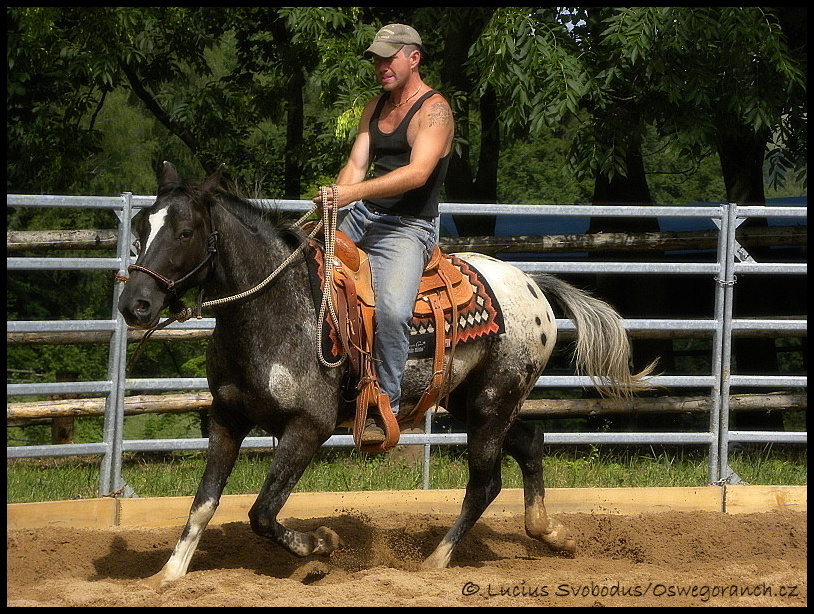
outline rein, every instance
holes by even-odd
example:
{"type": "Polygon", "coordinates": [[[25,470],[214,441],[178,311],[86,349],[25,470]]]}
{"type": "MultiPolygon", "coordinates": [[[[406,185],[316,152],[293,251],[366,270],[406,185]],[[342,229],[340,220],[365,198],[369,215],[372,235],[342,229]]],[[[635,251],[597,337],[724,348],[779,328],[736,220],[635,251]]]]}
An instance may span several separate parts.
{"type": "MultiPolygon", "coordinates": [[[[326,272],[323,290],[323,298],[319,314],[317,328],[317,345],[320,362],[326,366],[333,367],[341,365],[345,358],[345,354],[335,363],[328,362],[323,356],[321,347],[322,323],[327,307],[334,323],[338,328],[338,317],[335,312],[331,298],[333,267],[326,264],[333,261],[335,235],[337,220],[337,209],[334,205],[338,189],[335,185],[330,188],[332,192],[332,199],[328,205],[328,188],[320,187],[323,209],[323,218],[318,222],[304,240],[273,272],[257,285],[243,292],[227,297],[201,302],[202,290],[197,304],[194,308],[177,301],[181,308],[177,311],[170,310],[171,317],[149,329],[140,341],[139,346],[131,361],[130,366],[135,363],[145,349],[146,342],[153,333],[164,328],[175,321],[183,322],[193,317],[201,318],[202,309],[222,305],[249,297],[263,289],[277,277],[307,246],[309,241],[324,227],[326,272]]],[[[176,286],[192,276],[213,259],[217,252],[217,242],[218,232],[213,230],[208,240],[206,257],[191,271],[179,280],[170,280],[158,273],[140,265],[133,264],[128,267],[128,272],[134,270],[144,272],[161,282],[177,299],[176,286]]],[[[293,224],[300,229],[304,223],[320,206],[316,205],[293,224]]]]}

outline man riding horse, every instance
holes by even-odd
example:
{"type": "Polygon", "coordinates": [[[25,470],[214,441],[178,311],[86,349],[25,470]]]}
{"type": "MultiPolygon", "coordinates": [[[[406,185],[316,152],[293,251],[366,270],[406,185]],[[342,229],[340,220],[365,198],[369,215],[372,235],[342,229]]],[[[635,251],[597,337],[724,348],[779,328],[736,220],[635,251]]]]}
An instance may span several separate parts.
{"type": "MultiPolygon", "coordinates": [[[[246,435],[256,426],[278,438],[267,476],[248,514],[252,530],[298,556],[328,555],[340,545],[339,536],[328,526],[301,532],[279,522],[281,510],[312,459],[340,425],[352,417],[346,394],[348,367],[338,368],[321,360],[322,311],[315,305],[310,261],[304,256],[313,236],[220,187],[220,170],[198,184],[182,181],[172,163],[163,163],[155,203],[139,217],[136,225],[142,249],[119,299],[119,309],[129,325],[155,330],[165,306],[175,310],[184,293],[197,287],[201,302],[186,317],[211,308],[216,322],[207,351],[207,379],[212,398],[206,466],[180,538],[162,570],[145,581],[159,588],[186,574],[194,552],[216,510],[246,435]]],[[[519,410],[547,364],[557,340],[556,320],[549,298],[557,301],[576,327],[575,366],[603,393],[624,397],[646,388],[653,364],[638,373],[630,372],[630,342],[618,313],[606,303],[549,275],[530,276],[511,264],[475,252],[454,255],[479,287],[488,288],[500,313],[501,327],[494,334],[477,335],[457,345],[454,367],[449,371],[447,411],[466,425],[469,475],[460,515],[422,566],[441,569],[449,565],[455,550],[502,488],[501,467],[504,453],[514,457],[523,475],[526,533],[559,552],[574,553],[577,544],[567,529],[546,512],[543,472],[544,434],[538,425],[518,419],[519,410]]],[[[385,92],[367,105],[353,151],[334,188],[321,188],[318,203],[330,214],[353,201],[341,228],[370,252],[379,328],[376,359],[386,398],[408,410],[420,403],[439,370],[434,356],[413,355],[405,362],[407,326],[427,257],[434,248],[438,193],[447,163],[453,130],[449,105],[417,76],[421,41],[411,28],[396,25],[383,28],[369,49],[385,92]],[[365,181],[366,166],[373,160],[375,177],[365,181]]]]}
{"type": "MultiPolygon", "coordinates": [[[[444,97],[424,83],[419,72],[422,55],[422,41],[417,31],[408,25],[390,24],[380,29],[364,54],[372,58],[375,73],[384,92],[367,103],[362,113],[357,135],[347,162],[340,172],[332,189],[320,192],[328,195],[328,203],[319,195],[313,201],[321,206],[348,207],[339,228],[369,254],[375,295],[376,340],[373,352],[379,386],[387,395],[393,415],[398,415],[403,375],[408,354],[409,326],[421,276],[436,243],[436,224],[440,191],[446,174],[454,131],[453,113],[444,97]],[[371,162],[373,166],[372,178],[367,178],[371,162]]],[[[362,436],[362,443],[376,443],[384,439],[384,432],[371,417],[362,436]]]]}

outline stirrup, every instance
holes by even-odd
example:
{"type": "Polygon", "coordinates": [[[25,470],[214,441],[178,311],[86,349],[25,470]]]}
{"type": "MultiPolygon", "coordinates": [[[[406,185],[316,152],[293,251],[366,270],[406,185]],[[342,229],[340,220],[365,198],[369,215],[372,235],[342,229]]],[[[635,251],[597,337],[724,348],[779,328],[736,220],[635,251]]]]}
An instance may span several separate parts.
{"type": "Polygon", "coordinates": [[[375,446],[384,443],[386,439],[386,435],[384,429],[376,423],[375,419],[368,416],[363,431],[360,438],[360,445],[365,446],[375,446]]]}

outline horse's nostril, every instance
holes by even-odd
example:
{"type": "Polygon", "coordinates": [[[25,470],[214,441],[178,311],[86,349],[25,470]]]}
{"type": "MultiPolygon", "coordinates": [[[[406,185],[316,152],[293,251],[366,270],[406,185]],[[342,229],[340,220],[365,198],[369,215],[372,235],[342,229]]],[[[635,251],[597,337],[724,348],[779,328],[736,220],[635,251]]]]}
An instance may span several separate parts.
{"type": "Polygon", "coordinates": [[[133,312],[139,314],[144,314],[148,312],[150,308],[150,303],[146,301],[142,300],[137,300],[134,306],[133,312]]]}

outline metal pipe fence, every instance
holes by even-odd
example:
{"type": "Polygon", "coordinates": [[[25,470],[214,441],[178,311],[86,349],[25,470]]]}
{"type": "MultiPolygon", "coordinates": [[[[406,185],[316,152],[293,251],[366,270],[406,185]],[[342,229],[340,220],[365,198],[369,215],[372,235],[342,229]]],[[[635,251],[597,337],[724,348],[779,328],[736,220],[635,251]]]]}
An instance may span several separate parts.
{"type": "MultiPolygon", "coordinates": [[[[512,262],[524,271],[558,274],[692,274],[714,279],[714,311],[708,319],[625,319],[622,324],[630,331],[653,330],[676,333],[702,331],[712,332],[712,368],[707,375],[664,375],[653,377],[654,386],[666,388],[709,388],[712,408],[707,432],[546,433],[547,444],[670,444],[701,445],[709,447],[708,478],[710,482],[739,481],[728,463],[727,453],[730,442],[807,443],[806,432],[738,431],[730,429],[729,393],[732,386],[806,388],[805,376],[769,375],[739,375],[731,373],[732,331],[771,331],[805,335],[806,319],[734,319],[733,304],[737,274],[806,275],[807,263],[787,262],[758,263],[736,242],[736,227],[749,217],[807,219],[807,207],[756,207],[726,203],[710,206],[659,206],[489,205],[441,203],[441,215],[490,214],[512,216],[523,215],[569,217],[591,216],[689,218],[710,219],[720,228],[714,262],[603,262],[569,259],[512,262]]],[[[106,381],[21,384],[7,384],[7,396],[80,393],[106,395],[103,442],[95,443],[7,447],[7,458],[101,455],[99,495],[117,492],[125,496],[137,496],[121,477],[122,455],[126,452],[147,451],[206,450],[206,438],[138,440],[123,440],[125,391],[207,390],[206,378],[126,378],[127,326],[116,307],[123,284],[116,283],[113,290],[111,320],[31,321],[7,321],[7,332],[110,331],[108,374],[106,381]]],[[[124,277],[133,258],[130,222],[139,209],[150,206],[155,198],[125,193],[118,197],[7,195],[7,207],[51,207],[108,209],[120,220],[116,258],[7,258],[7,271],[44,270],[108,270],[124,277]]],[[[424,446],[424,488],[429,488],[429,446],[466,444],[465,433],[433,433],[431,412],[427,413],[424,434],[402,434],[399,444],[424,446]]],[[[536,383],[537,388],[592,387],[587,377],[543,373],[536,383]]],[[[310,201],[275,201],[273,205],[283,211],[302,213],[310,209],[310,201]]],[[[274,437],[248,437],[243,444],[243,449],[274,448],[274,437]]],[[[213,329],[213,317],[170,325],[178,329],[213,329]]],[[[334,434],[324,445],[330,447],[353,446],[352,435],[334,434]]],[[[574,330],[571,320],[557,319],[559,330],[574,330]]]]}

